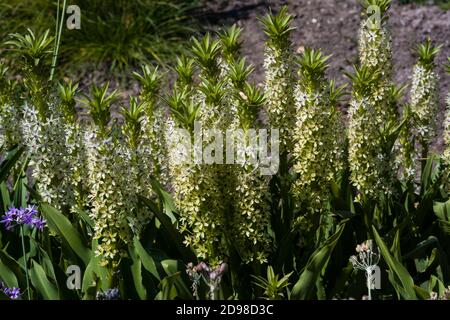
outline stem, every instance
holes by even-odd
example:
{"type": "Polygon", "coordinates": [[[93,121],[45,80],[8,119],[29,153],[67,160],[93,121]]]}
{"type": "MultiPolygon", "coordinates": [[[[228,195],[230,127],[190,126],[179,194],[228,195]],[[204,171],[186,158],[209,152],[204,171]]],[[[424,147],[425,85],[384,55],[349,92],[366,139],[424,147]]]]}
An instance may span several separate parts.
{"type": "Polygon", "coordinates": [[[24,266],[26,278],[27,291],[28,295],[28,300],[31,300],[31,295],[30,291],[29,278],[27,265],[27,261],[25,249],[24,234],[24,227],[25,226],[21,225],[21,236],[22,248],[24,260],[24,266]]]}
{"type": "Polygon", "coordinates": [[[66,8],[66,4],[67,0],[64,0],[63,5],[61,16],[59,14],[59,5],[60,1],[58,0],[57,17],[57,23],[56,27],[58,28],[58,21],[59,23],[59,29],[56,34],[57,39],[55,44],[52,62],[50,78],[50,81],[54,80],[53,79],[56,66],[57,58],[59,50],[60,43],[64,18],[66,8]]]}
{"type": "Polygon", "coordinates": [[[421,176],[422,176],[427,162],[428,154],[428,147],[427,143],[423,141],[422,143],[422,147],[421,164],[421,176]]]}
{"type": "Polygon", "coordinates": [[[367,277],[367,281],[368,295],[368,299],[371,300],[372,300],[371,292],[372,280],[372,273],[371,271],[373,270],[368,270],[366,271],[367,277]]]}
{"type": "MultiPolygon", "coordinates": [[[[54,69],[56,65],[56,42],[53,49],[52,63],[51,67],[50,80],[50,82],[53,78],[54,69]]],[[[58,29],[60,18],[60,0],[58,0],[57,3],[57,13],[55,27],[55,36],[56,38],[58,33],[58,29]]]]}
{"type": "Polygon", "coordinates": [[[210,295],[210,300],[215,300],[215,285],[210,284],[209,286],[210,288],[209,297],[210,295]]]}

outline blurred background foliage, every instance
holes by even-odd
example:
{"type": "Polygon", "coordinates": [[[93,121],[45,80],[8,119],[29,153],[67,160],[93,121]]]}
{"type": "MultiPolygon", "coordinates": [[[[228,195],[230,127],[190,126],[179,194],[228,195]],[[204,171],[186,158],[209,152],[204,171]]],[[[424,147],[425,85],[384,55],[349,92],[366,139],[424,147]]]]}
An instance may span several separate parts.
{"type": "Polygon", "coordinates": [[[413,3],[424,4],[437,5],[441,7],[442,9],[446,10],[450,9],[450,0],[399,0],[400,4],[406,4],[413,3]]]}
{"type": "MultiPolygon", "coordinates": [[[[81,30],[69,30],[63,27],[63,32],[57,71],[60,76],[69,74],[73,77],[81,79],[95,70],[101,70],[105,73],[112,73],[116,77],[127,77],[125,70],[130,67],[136,68],[145,63],[156,63],[164,65],[173,61],[175,56],[181,53],[192,35],[202,31],[202,17],[206,8],[215,6],[225,7],[234,1],[228,0],[78,0],[67,2],[67,5],[77,4],[81,10],[81,30]]],[[[10,33],[18,32],[23,33],[27,27],[39,34],[48,29],[53,33],[56,19],[58,0],[9,0],[0,2],[0,41],[4,42],[10,33]]],[[[450,0],[398,0],[402,4],[416,3],[425,5],[434,3],[444,9],[450,9],[450,0]]],[[[14,59],[13,53],[7,52],[0,52],[4,56],[14,59]]],[[[272,1],[261,0],[262,4],[272,1]]]]}
{"type": "MultiPolygon", "coordinates": [[[[117,73],[124,71],[129,65],[137,65],[154,61],[161,63],[167,62],[176,55],[181,53],[183,47],[190,36],[199,27],[192,15],[193,11],[199,6],[200,0],[132,0],[78,0],[68,1],[67,5],[75,4],[79,6],[81,11],[81,30],[63,30],[59,69],[67,73],[84,69],[88,66],[105,67],[110,71],[117,73]]],[[[58,0],[9,0],[0,2],[0,39],[5,40],[10,33],[21,32],[27,28],[39,33],[47,29],[54,30],[58,0]]]]}

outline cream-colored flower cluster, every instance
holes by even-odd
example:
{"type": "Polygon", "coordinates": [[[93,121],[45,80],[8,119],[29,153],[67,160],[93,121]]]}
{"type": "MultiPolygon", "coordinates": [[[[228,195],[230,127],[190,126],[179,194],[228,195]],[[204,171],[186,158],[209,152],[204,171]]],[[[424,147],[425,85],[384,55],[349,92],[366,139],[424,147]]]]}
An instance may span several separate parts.
{"type": "Polygon", "coordinates": [[[88,197],[88,183],[87,179],[88,175],[87,151],[84,139],[85,137],[85,129],[79,122],[67,122],[64,124],[67,152],[67,156],[70,162],[71,169],[73,190],[75,199],[75,205],[81,209],[87,208],[89,204],[88,197]]]}
{"type": "Polygon", "coordinates": [[[349,146],[349,163],[351,171],[351,181],[358,189],[360,194],[373,198],[382,193],[391,195],[395,168],[395,158],[392,151],[385,148],[386,142],[383,138],[387,136],[387,130],[398,121],[397,103],[393,103],[392,90],[393,86],[391,81],[392,61],[391,36],[387,24],[387,15],[385,11],[389,6],[380,9],[380,16],[378,21],[374,21],[373,16],[366,16],[362,21],[359,34],[359,50],[360,64],[359,70],[365,77],[358,80],[363,81],[356,85],[362,88],[356,89],[354,79],[353,97],[350,103],[349,146]],[[370,79],[369,83],[362,83],[370,79]],[[358,90],[362,92],[354,92],[358,90]]]}
{"type": "Polygon", "coordinates": [[[372,94],[372,98],[375,102],[376,114],[376,119],[381,127],[385,125],[390,121],[396,121],[397,110],[395,105],[389,104],[389,89],[391,85],[392,65],[392,41],[390,31],[387,22],[387,13],[380,13],[380,21],[374,21],[374,16],[369,16],[362,20],[359,32],[359,55],[361,66],[364,66],[372,72],[379,72],[379,77],[374,86],[372,94]]]}
{"type": "Polygon", "coordinates": [[[275,45],[270,41],[267,42],[264,54],[265,57],[263,66],[265,70],[265,79],[264,90],[267,96],[266,107],[271,128],[276,128],[280,130],[280,143],[282,147],[288,150],[292,147],[291,134],[289,128],[293,128],[293,121],[295,113],[293,97],[293,89],[295,85],[295,81],[292,73],[293,59],[292,51],[289,45],[281,46],[275,45]]]}
{"type": "MultiPolygon", "coordinates": [[[[449,94],[446,101],[447,105],[447,106],[444,119],[444,139],[445,147],[443,155],[444,162],[447,167],[446,176],[447,181],[450,181],[450,94],[449,94]]],[[[448,191],[450,192],[450,182],[448,182],[446,186],[448,191]]]]}
{"type": "MultiPolygon", "coordinates": [[[[188,127],[173,115],[167,136],[169,144],[168,149],[174,151],[170,153],[170,165],[174,198],[180,215],[179,228],[185,237],[185,243],[195,249],[199,258],[207,260],[211,265],[219,265],[228,253],[223,243],[232,243],[245,262],[257,261],[265,263],[270,246],[268,228],[270,221],[270,209],[268,203],[268,189],[269,177],[261,176],[257,165],[250,163],[240,166],[235,164],[201,163],[193,163],[196,152],[208,153],[209,147],[216,137],[203,136],[201,146],[194,144],[192,127],[190,133],[194,150],[181,149],[175,128],[188,127]],[[191,161],[181,162],[187,155],[191,161]]],[[[202,45],[197,61],[201,69],[199,84],[177,82],[178,90],[185,91],[182,101],[175,108],[177,112],[184,108],[183,112],[194,112],[192,106],[199,108],[194,118],[202,126],[203,134],[207,130],[218,130],[225,137],[228,130],[244,128],[240,116],[245,114],[248,123],[249,118],[246,113],[249,109],[261,107],[262,97],[256,105],[252,97],[247,97],[244,91],[249,88],[246,82],[250,68],[245,65],[245,61],[238,58],[238,43],[236,38],[228,42],[228,48],[234,48],[233,54],[224,55],[226,48],[219,53],[209,49],[218,43],[207,37],[197,43],[202,45]],[[205,60],[209,64],[201,64],[205,60]]],[[[239,33],[236,28],[231,28],[227,34],[228,40],[239,33]]],[[[225,162],[226,156],[224,150],[214,150],[215,155],[222,152],[220,156],[225,162]]],[[[241,137],[236,136],[244,130],[227,137],[237,142],[241,137]]],[[[249,123],[245,124],[245,131],[249,128],[249,123]]]]}
{"type": "Polygon", "coordinates": [[[234,212],[232,221],[230,226],[233,241],[237,250],[245,263],[256,261],[260,263],[266,263],[268,256],[272,247],[272,240],[268,232],[270,224],[270,202],[269,185],[270,177],[261,175],[258,166],[250,163],[240,166],[235,166],[234,173],[235,178],[234,207],[234,212]]]}
{"type": "Polygon", "coordinates": [[[221,72],[219,78],[224,80],[222,88],[223,88],[224,96],[223,100],[226,105],[225,107],[227,111],[223,115],[224,117],[221,122],[221,125],[225,130],[230,129],[230,130],[238,128],[239,124],[237,106],[239,102],[238,101],[234,93],[234,87],[232,82],[229,76],[232,66],[235,62],[222,58],[219,60],[219,64],[221,72]]]}
{"type": "Polygon", "coordinates": [[[21,141],[20,126],[17,125],[20,123],[21,113],[13,99],[15,83],[8,79],[8,68],[0,62],[0,145],[7,149],[16,144],[20,144],[21,141]]]}
{"type": "Polygon", "coordinates": [[[33,106],[25,105],[21,129],[23,136],[23,142],[30,156],[30,164],[33,168],[33,178],[35,179],[37,189],[43,200],[54,206],[58,209],[71,208],[75,203],[73,183],[71,178],[73,170],[69,156],[69,151],[67,145],[65,128],[63,119],[53,107],[53,103],[49,107],[51,111],[51,115],[45,119],[40,119],[38,112],[33,106]]]}
{"type": "MultiPolygon", "coordinates": [[[[168,187],[170,182],[169,175],[169,169],[167,164],[168,152],[165,139],[165,133],[167,129],[166,121],[167,117],[162,106],[157,106],[153,112],[152,117],[146,116],[143,123],[143,131],[142,142],[138,152],[140,155],[140,161],[143,161],[141,169],[146,170],[146,173],[142,172],[149,177],[152,172],[158,181],[166,188],[168,187]]],[[[149,197],[151,193],[151,185],[148,185],[147,193],[149,197]]]]}
{"type": "Polygon", "coordinates": [[[341,122],[340,115],[335,105],[331,105],[327,87],[307,92],[301,85],[297,85],[295,93],[296,101],[296,123],[294,128],[293,171],[298,174],[298,178],[293,185],[293,194],[298,201],[311,212],[322,212],[325,207],[325,203],[329,198],[329,190],[331,181],[336,178],[336,174],[343,168],[344,138],[344,128],[341,122]]]}
{"type": "Polygon", "coordinates": [[[125,148],[111,138],[103,138],[98,136],[92,128],[86,130],[85,141],[87,151],[89,190],[89,199],[91,208],[90,213],[91,218],[95,221],[94,233],[94,239],[98,240],[97,250],[96,254],[102,257],[102,264],[116,267],[120,261],[120,258],[126,255],[125,246],[133,238],[128,224],[133,212],[135,202],[133,198],[128,198],[130,195],[129,189],[133,187],[133,176],[131,176],[130,155],[125,148]]]}
{"type": "Polygon", "coordinates": [[[436,115],[438,111],[439,102],[438,104],[437,88],[438,76],[431,68],[427,68],[419,62],[415,66],[413,71],[410,102],[415,124],[415,135],[417,136],[423,147],[429,144],[435,135],[436,131],[436,115]]]}
{"type": "MultiPolygon", "coordinates": [[[[180,216],[178,228],[185,238],[185,244],[194,248],[199,258],[206,260],[212,265],[219,265],[224,257],[222,238],[224,227],[224,202],[222,195],[221,185],[222,181],[218,179],[220,172],[218,165],[198,163],[194,162],[194,155],[198,152],[202,153],[203,149],[213,140],[204,138],[201,146],[194,145],[193,131],[189,131],[191,142],[194,148],[186,150],[177,129],[186,128],[186,124],[175,117],[172,109],[172,117],[167,123],[166,138],[167,150],[170,150],[168,160],[172,189],[174,200],[180,216]],[[187,161],[179,161],[183,158],[187,161]]],[[[202,73],[201,91],[199,87],[191,87],[192,84],[181,84],[177,82],[177,86],[181,86],[181,90],[187,90],[187,94],[182,97],[178,108],[188,108],[188,106],[196,106],[201,109],[193,117],[202,124],[202,129],[221,129],[222,114],[224,113],[222,96],[215,96],[214,92],[221,94],[220,88],[214,78],[206,79],[210,76],[205,69],[202,73]]],[[[217,66],[217,60],[213,64],[217,66]]]]}
{"type": "Polygon", "coordinates": [[[449,94],[446,101],[447,105],[444,121],[444,140],[446,147],[445,145],[444,157],[450,165],[450,94],[449,94]]]}
{"type": "MultiPolygon", "coordinates": [[[[234,140],[241,144],[236,154],[242,154],[246,161],[242,164],[236,164],[230,167],[229,185],[232,202],[233,216],[230,228],[233,242],[242,259],[246,263],[255,262],[262,263],[266,263],[272,247],[272,240],[268,232],[270,225],[270,197],[269,188],[270,176],[262,175],[260,171],[260,167],[261,163],[255,163],[249,160],[257,157],[258,150],[251,143],[253,139],[248,131],[249,127],[252,129],[260,128],[256,115],[264,100],[255,90],[256,96],[250,97],[248,91],[246,95],[240,87],[232,86],[237,107],[236,124],[234,128],[240,129],[235,133],[234,140]],[[254,113],[253,116],[246,116],[246,113],[254,113]]],[[[261,135],[256,139],[262,139],[261,135]]]]}
{"type": "Polygon", "coordinates": [[[16,144],[21,144],[22,140],[22,136],[20,130],[20,126],[18,126],[21,120],[21,114],[16,105],[12,103],[8,102],[0,106],[0,144],[6,148],[11,147],[16,144]]]}
{"type": "Polygon", "coordinates": [[[377,122],[374,120],[376,116],[376,110],[375,105],[370,98],[362,96],[363,97],[353,97],[350,103],[349,115],[350,119],[348,133],[349,131],[349,146],[348,153],[352,184],[357,188],[361,195],[371,198],[377,198],[380,192],[389,193],[390,189],[386,183],[387,176],[384,173],[386,168],[380,143],[380,131],[377,122]]]}
{"type": "Polygon", "coordinates": [[[370,17],[362,20],[359,32],[359,55],[361,64],[366,65],[369,69],[380,70],[383,78],[386,79],[390,79],[392,72],[392,39],[386,21],[384,21],[378,26],[372,26],[372,20],[370,17]]]}
{"type": "MultiPolygon", "coordinates": [[[[213,265],[219,264],[223,256],[223,250],[221,242],[222,236],[222,232],[224,228],[223,203],[217,181],[210,165],[198,164],[188,161],[180,162],[180,157],[184,159],[191,150],[182,150],[180,154],[173,152],[169,153],[169,164],[172,181],[171,181],[175,203],[179,211],[179,230],[185,235],[185,244],[193,247],[196,251],[198,257],[207,260],[213,265]]],[[[176,150],[180,148],[177,132],[175,130],[175,124],[171,120],[167,135],[168,146],[172,150],[176,150]]]]}
{"type": "Polygon", "coordinates": [[[398,168],[401,181],[409,183],[412,183],[416,177],[417,173],[417,164],[419,160],[417,154],[415,147],[415,142],[416,140],[414,134],[411,132],[414,128],[414,118],[409,110],[411,106],[407,105],[403,107],[408,109],[404,111],[405,117],[405,122],[399,134],[398,140],[396,143],[395,149],[397,153],[396,162],[396,168],[398,168]]]}

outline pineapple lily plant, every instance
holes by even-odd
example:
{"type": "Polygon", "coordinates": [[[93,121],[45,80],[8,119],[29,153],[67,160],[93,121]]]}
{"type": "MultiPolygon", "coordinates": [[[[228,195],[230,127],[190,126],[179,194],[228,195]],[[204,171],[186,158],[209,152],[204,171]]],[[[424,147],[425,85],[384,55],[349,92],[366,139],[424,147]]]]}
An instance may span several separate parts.
{"type": "Polygon", "coordinates": [[[264,53],[264,82],[252,82],[253,67],[241,53],[241,29],[236,26],[192,40],[189,52],[176,60],[171,85],[166,85],[172,73],[148,64],[132,74],[140,86],[140,92],[122,104],[120,94],[107,84],[93,84],[87,94],[82,95],[81,84],[48,80],[52,69],[50,58],[55,39],[48,32],[11,35],[5,46],[20,53],[23,58],[15,67],[0,64],[0,214],[0,298],[17,299],[360,299],[368,293],[368,299],[446,299],[450,282],[449,238],[450,222],[449,179],[450,175],[449,96],[444,124],[444,152],[433,152],[439,108],[436,58],[440,49],[429,40],[417,47],[417,63],[413,68],[409,100],[402,99],[404,87],[393,82],[391,37],[388,18],[391,0],[363,0],[358,62],[348,74],[348,85],[338,86],[327,75],[328,64],[333,58],[317,48],[307,47],[295,53],[290,36],[296,29],[286,6],[259,19],[266,38],[264,53]],[[262,174],[251,143],[267,144],[267,136],[254,134],[266,130],[279,130],[279,151],[271,144],[271,157],[279,156],[279,165],[272,174],[262,174]],[[223,135],[242,142],[236,153],[244,159],[238,163],[210,161],[204,159],[227,159],[227,149],[210,148],[223,135]],[[82,271],[82,279],[75,289],[66,286],[66,270],[76,264],[82,271]],[[194,134],[199,128],[214,133],[197,142],[194,134]],[[189,144],[196,146],[193,150],[180,145],[180,131],[189,144]],[[381,19],[375,24],[368,8],[377,10],[381,19]],[[379,277],[373,286],[374,269],[379,277]],[[203,158],[195,162],[198,151],[203,158]],[[32,216],[22,213],[34,209],[32,216]],[[348,109],[346,121],[342,110],[348,109]]]}

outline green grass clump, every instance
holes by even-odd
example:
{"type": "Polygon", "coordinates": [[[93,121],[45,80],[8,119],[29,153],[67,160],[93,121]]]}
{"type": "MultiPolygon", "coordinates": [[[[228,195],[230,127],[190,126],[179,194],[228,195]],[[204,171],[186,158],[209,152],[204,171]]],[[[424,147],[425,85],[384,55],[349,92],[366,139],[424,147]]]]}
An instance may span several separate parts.
{"type": "Polygon", "coordinates": [[[450,8],[450,1],[448,0],[400,0],[400,3],[403,4],[415,3],[422,4],[431,4],[438,5],[441,9],[445,10],[449,10],[450,8]]]}
{"type": "MultiPolygon", "coordinates": [[[[110,71],[121,72],[131,65],[135,66],[143,62],[153,62],[164,63],[182,51],[183,45],[195,28],[195,24],[192,20],[192,11],[197,5],[199,1],[173,0],[154,1],[150,0],[129,1],[123,0],[81,0],[76,3],[81,9],[81,30],[69,30],[64,26],[68,17],[66,13],[62,36],[60,66],[71,71],[86,67],[86,65],[107,65],[110,71]]],[[[28,27],[38,33],[46,29],[54,30],[58,1],[44,0],[12,0],[0,3],[0,39],[6,39],[8,34],[12,32],[22,32],[28,27]]]]}

